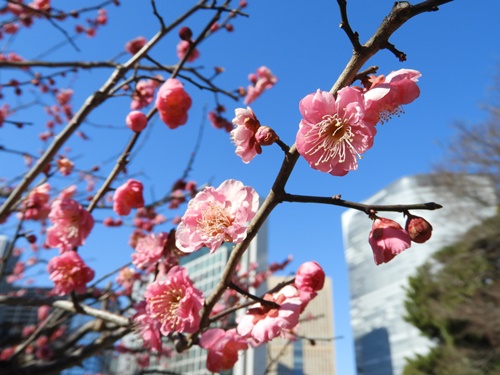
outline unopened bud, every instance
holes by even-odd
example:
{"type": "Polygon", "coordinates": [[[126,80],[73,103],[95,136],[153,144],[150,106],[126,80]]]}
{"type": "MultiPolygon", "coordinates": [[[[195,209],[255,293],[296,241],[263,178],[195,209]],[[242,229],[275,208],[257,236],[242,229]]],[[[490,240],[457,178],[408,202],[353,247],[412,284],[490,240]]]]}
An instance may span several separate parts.
{"type": "Polygon", "coordinates": [[[182,27],[179,31],[179,36],[181,40],[188,41],[188,42],[191,41],[192,35],[193,35],[192,30],[188,27],[182,27]]]}
{"type": "Polygon", "coordinates": [[[267,146],[272,145],[275,141],[279,139],[278,135],[276,134],[274,130],[267,126],[262,126],[260,127],[259,127],[255,135],[255,139],[256,139],[258,144],[263,146],[267,146]]]}
{"type": "Polygon", "coordinates": [[[127,115],[126,119],[126,123],[129,128],[135,132],[141,132],[146,126],[148,121],[146,115],[139,111],[132,111],[127,115]]]}
{"type": "Polygon", "coordinates": [[[37,237],[35,235],[31,234],[26,236],[26,240],[31,244],[36,243],[37,239],[37,237]]]}
{"type": "Polygon", "coordinates": [[[421,217],[408,214],[408,218],[406,222],[405,229],[409,234],[412,241],[416,243],[423,243],[430,239],[432,232],[432,225],[427,221],[421,217]]]}

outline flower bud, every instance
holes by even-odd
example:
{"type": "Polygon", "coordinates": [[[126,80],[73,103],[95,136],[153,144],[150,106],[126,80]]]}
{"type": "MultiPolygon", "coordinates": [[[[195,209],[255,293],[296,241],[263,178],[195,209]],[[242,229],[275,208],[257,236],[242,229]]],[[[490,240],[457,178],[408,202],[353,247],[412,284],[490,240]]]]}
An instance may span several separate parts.
{"type": "Polygon", "coordinates": [[[148,121],[146,115],[139,111],[132,111],[127,115],[126,119],[126,123],[129,128],[135,132],[141,132],[146,126],[148,121]]]}
{"type": "Polygon", "coordinates": [[[255,135],[255,138],[258,144],[264,146],[268,146],[272,144],[279,139],[278,135],[276,134],[274,130],[267,126],[260,126],[255,135]]]}
{"type": "Polygon", "coordinates": [[[182,40],[190,42],[193,34],[192,31],[189,27],[182,27],[179,31],[179,36],[182,40]]]}
{"type": "Polygon", "coordinates": [[[313,261],[309,261],[302,264],[299,268],[296,274],[295,279],[295,285],[299,290],[303,290],[311,292],[315,292],[320,290],[323,288],[325,280],[325,273],[321,267],[317,262],[313,261]]]}
{"type": "Polygon", "coordinates": [[[423,243],[430,239],[432,232],[432,225],[427,221],[421,217],[408,214],[408,218],[405,227],[406,230],[409,234],[412,241],[416,243],[423,243]]]}

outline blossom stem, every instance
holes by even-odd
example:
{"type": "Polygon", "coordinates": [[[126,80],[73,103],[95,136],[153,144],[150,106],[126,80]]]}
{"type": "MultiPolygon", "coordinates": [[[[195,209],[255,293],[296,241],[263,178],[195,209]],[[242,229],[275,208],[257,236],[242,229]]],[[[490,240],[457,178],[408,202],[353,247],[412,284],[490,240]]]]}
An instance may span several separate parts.
{"type": "Polygon", "coordinates": [[[234,290],[248,298],[260,303],[265,306],[271,308],[276,308],[276,309],[280,307],[280,305],[272,301],[266,300],[250,293],[240,287],[236,284],[232,282],[228,282],[228,287],[234,290]]]}

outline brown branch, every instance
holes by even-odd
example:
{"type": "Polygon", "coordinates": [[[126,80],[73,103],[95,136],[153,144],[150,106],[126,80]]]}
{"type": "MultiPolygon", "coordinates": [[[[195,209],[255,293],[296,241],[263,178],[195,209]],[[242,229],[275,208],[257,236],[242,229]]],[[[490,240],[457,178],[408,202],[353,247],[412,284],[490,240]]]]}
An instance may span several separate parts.
{"type": "Polygon", "coordinates": [[[350,208],[364,212],[367,214],[380,211],[391,212],[404,212],[410,210],[434,210],[442,208],[442,205],[432,202],[418,204],[392,205],[371,205],[348,201],[339,198],[341,196],[327,197],[296,195],[285,193],[282,200],[287,202],[310,203],[326,204],[350,208]]]}
{"type": "Polygon", "coordinates": [[[362,48],[359,40],[359,34],[353,31],[348,20],[347,11],[347,0],[337,0],[340,9],[341,17],[341,22],[339,26],[345,32],[352,44],[355,52],[359,52],[362,48]]]}
{"type": "Polygon", "coordinates": [[[436,11],[440,5],[453,1],[454,0],[427,0],[420,3],[413,5],[407,2],[396,2],[388,16],[383,21],[373,36],[363,45],[359,51],[355,51],[344,70],[330,90],[332,94],[336,93],[339,89],[353,82],[357,73],[368,60],[380,50],[386,48],[389,39],[395,31],[401,27],[404,23],[415,16],[425,12],[429,12],[436,11]]]}
{"type": "Polygon", "coordinates": [[[105,349],[110,347],[117,341],[132,331],[130,327],[122,327],[110,333],[104,333],[91,343],[87,345],[77,348],[74,352],[47,362],[39,363],[35,362],[24,366],[16,366],[10,369],[11,372],[7,372],[6,375],[14,374],[18,375],[21,374],[23,375],[34,374],[55,375],[64,369],[78,365],[85,359],[90,357],[105,349]]]}

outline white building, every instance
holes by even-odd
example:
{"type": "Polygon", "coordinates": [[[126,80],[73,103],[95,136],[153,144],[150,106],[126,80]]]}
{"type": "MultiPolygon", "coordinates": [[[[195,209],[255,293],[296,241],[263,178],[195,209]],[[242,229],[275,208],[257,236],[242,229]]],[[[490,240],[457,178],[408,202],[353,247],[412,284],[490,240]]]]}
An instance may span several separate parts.
{"type": "MultiPolygon", "coordinates": [[[[353,210],[349,210],[342,214],[342,225],[346,260],[349,273],[351,296],[351,321],[355,342],[356,363],[359,375],[400,375],[406,363],[405,358],[413,357],[417,353],[426,353],[432,344],[414,327],[404,321],[405,308],[404,303],[408,277],[436,251],[447,245],[457,241],[469,228],[496,214],[496,199],[493,185],[488,178],[480,176],[455,176],[455,183],[460,189],[450,189],[448,184],[443,184],[440,176],[418,175],[401,178],[362,203],[375,205],[424,203],[433,201],[443,205],[442,209],[434,211],[415,211],[410,213],[423,217],[431,223],[434,228],[432,238],[424,244],[415,244],[388,263],[376,267],[368,240],[372,222],[364,212],[353,210]],[[490,205],[481,204],[474,198],[478,196],[490,205]]],[[[404,226],[403,214],[380,212],[379,216],[394,219],[404,226]]]]}

